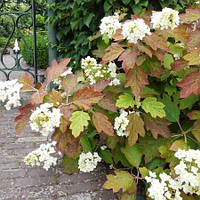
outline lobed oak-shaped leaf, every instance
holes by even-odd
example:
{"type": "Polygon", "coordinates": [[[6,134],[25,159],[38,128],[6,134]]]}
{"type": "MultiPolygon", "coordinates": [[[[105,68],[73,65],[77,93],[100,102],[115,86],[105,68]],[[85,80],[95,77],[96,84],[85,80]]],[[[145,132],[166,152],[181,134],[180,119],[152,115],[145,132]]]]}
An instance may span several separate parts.
{"type": "Polygon", "coordinates": [[[107,49],[106,48],[107,52],[103,57],[102,60],[106,62],[110,62],[114,60],[119,57],[119,55],[125,50],[117,43],[112,43],[107,49]]]}
{"type": "Polygon", "coordinates": [[[118,59],[118,61],[123,61],[122,64],[122,66],[125,72],[127,72],[135,66],[138,54],[138,51],[135,46],[131,48],[128,48],[122,53],[118,59]]]}
{"type": "Polygon", "coordinates": [[[138,50],[146,54],[150,57],[152,57],[152,52],[150,48],[151,47],[148,47],[146,46],[141,43],[139,43],[138,46],[138,50]]]}
{"type": "Polygon", "coordinates": [[[62,83],[61,81],[62,86],[65,91],[67,95],[70,95],[73,90],[77,87],[78,83],[78,76],[73,74],[68,74],[66,78],[62,79],[62,83]]]}
{"type": "Polygon", "coordinates": [[[159,148],[161,146],[166,144],[170,142],[169,140],[164,138],[160,137],[156,139],[150,136],[145,136],[144,138],[140,138],[138,144],[143,155],[144,155],[144,159],[145,163],[147,163],[151,162],[154,158],[158,158],[160,157],[159,148]]]}
{"type": "Polygon", "coordinates": [[[145,125],[147,130],[151,131],[152,134],[155,139],[157,139],[159,135],[165,138],[169,138],[171,137],[171,133],[169,127],[168,127],[171,123],[168,121],[164,119],[156,118],[156,119],[148,117],[145,117],[145,125]]]}
{"type": "Polygon", "coordinates": [[[144,40],[148,46],[149,45],[153,50],[161,49],[166,51],[170,50],[168,48],[167,42],[164,38],[160,36],[155,32],[150,35],[144,38],[144,40]]]}
{"type": "Polygon", "coordinates": [[[190,51],[194,49],[195,47],[199,47],[200,45],[200,30],[196,30],[196,31],[191,32],[186,44],[188,52],[189,51],[190,51]]]}
{"type": "Polygon", "coordinates": [[[132,92],[133,94],[136,98],[139,97],[142,91],[142,89],[144,85],[148,85],[149,84],[148,79],[148,75],[141,67],[137,66],[135,66],[134,69],[129,70],[127,74],[126,73],[126,78],[125,87],[131,87],[132,92]]]}
{"type": "Polygon", "coordinates": [[[109,85],[110,81],[108,80],[100,80],[98,81],[90,87],[94,89],[94,91],[101,92],[109,85]]]}
{"type": "Polygon", "coordinates": [[[105,97],[98,102],[98,106],[99,106],[104,109],[107,110],[114,112],[117,112],[117,108],[115,104],[111,98],[105,96],[105,97]]]}
{"type": "Polygon", "coordinates": [[[129,114],[128,117],[129,123],[126,129],[127,132],[129,132],[128,142],[130,146],[132,146],[136,143],[138,139],[138,135],[142,136],[143,138],[145,135],[144,122],[141,117],[136,114],[137,113],[131,113],[133,114],[129,114]]]}
{"type": "Polygon", "coordinates": [[[200,18],[200,8],[189,8],[185,10],[185,13],[180,15],[181,24],[182,23],[187,23],[187,24],[198,21],[200,18]]]}
{"type": "Polygon", "coordinates": [[[190,25],[179,25],[178,27],[172,30],[169,30],[168,34],[170,35],[168,36],[174,37],[177,41],[181,41],[184,45],[186,43],[189,37],[189,35],[192,30],[192,26],[190,25]]]}
{"type": "Polygon", "coordinates": [[[115,170],[115,175],[107,175],[107,181],[104,183],[103,188],[106,189],[112,189],[114,193],[118,192],[121,188],[123,191],[123,192],[127,191],[134,183],[134,179],[132,175],[129,173],[125,171],[115,170]]]}
{"type": "Polygon", "coordinates": [[[30,103],[34,105],[35,104],[39,104],[43,103],[44,96],[45,97],[48,93],[46,90],[46,85],[41,85],[41,87],[35,92],[31,95],[30,99],[30,103]]]}
{"type": "Polygon", "coordinates": [[[55,107],[57,107],[62,104],[63,99],[61,95],[62,93],[58,91],[57,92],[54,88],[49,94],[48,92],[47,98],[49,103],[53,103],[55,107]]]}
{"type": "Polygon", "coordinates": [[[72,130],[72,134],[76,139],[84,130],[84,128],[88,126],[88,122],[90,119],[90,117],[88,113],[81,111],[75,111],[70,118],[71,123],[70,128],[72,130]]]}
{"type": "Polygon", "coordinates": [[[124,39],[124,38],[122,34],[122,29],[117,29],[115,33],[112,37],[114,40],[115,41],[123,41],[124,39]]]}
{"type": "Polygon", "coordinates": [[[200,52],[200,48],[195,48],[197,49],[192,49],[189,53],[184,56],[183,57],[184,60],[188,61],[188,65],[200,65],[200,60],[199,56],[200,52]]]}
{"type": "Polygon", "coordinates": [[[132,95],[128,93],[124,93],[124,94],[119,96],[119,98],[116,102],[116,106],[119,108],[125,108],[125,109],[130,107],[134,107],[135,103],[135,102],[132,95]]]}
{"type": "Polygon", "coordinates": [[[23,84],[23,88],[21,90],[22,92],[33,91],[34,89],[34,80],[32,76],[27,73],[26,73],[21,77],[20,78],[19,82],[23,84]]]}
{"type": "Polygon", "coordinates": [[[150,113],[153,118],[159,117],[162,118],[166,116],[165,110],[164,109],[165,105],[161,102],[157,101],[158,100],[154,97],[147,97],[147,99],[146,97],[142,103],[142,107],[143,109],[146,113],[150,113]]]}
{"type": "Polygon", "coordinates": [[[192,94],[196,95],[196,96],[200,94],[200,72],[192,72],[186,76],[181,82],[177,83],[177,86],[181,87],[182,89],[180,93],[180,97],[183,98],[185,98],[191,95],[192,94]]]}
{"type": "Polygon", "coordinates": [[[15,118],[15,122],[17,123],[16,126],[16,133],[18,134],[22,132],[27,124],[29,123],[29,119],[32,113],[32,110],[34,110],[35,106],[31,104],[28,104],[23,107],[19,109],[20,114],[15,118]]]}
{"type": "Polygon", "coordinates": [[[175,60],[174,64],[172,66],[172,70],[175,71],[180,71],[184,69],[184,68],[188,66],[188,62],[183,59],[177,59],[179,60],[175,60]]]}
{"type": "Polygon", "coordinates": [[[73,103],[78,106],[81,107],[82,107],[86,110],[90,109],[91,107],[92,109],[92,103],[98,103],[103,97],[105,95],[100,92],[94,90],[94,88],[90,87],[86,87],[76,92],[73,97],[73,103]]]}
{"type": "Polygon", "coordinates": [[[56,60],[53,60],[50,67],[47,68],[46,73],[46,78],[48,83],[57,78],[68,69],[65,67],[68,65],[71,59],[72,58],[63,58],[65,59],[61,59],[61,60],[58,64],[56,60]]]}
{"type": "Polygon", "coordinates": [[[61,118],[60,128],[59,126],[59,128],[62,133],[65,133],[67,129],[68,125],[69,127],[70,121],[71,120],[69,120],[73,111],[76,110],[75,106],[71,105],[65,105],[67,106],[62,106],[60,109],[60,110],[63,115],[61,118]]]}
{"type": "Polygon", "coordinates": [[[96,111],[95,113],[94,111],[92,118],[94,125],[96,128],[98,133],[101,133],[102,131],[108,135],[109,136],[114,136],[114,133],[113,126],[110,121],[109,121],[107,116],[101,113],[96,111]]]}

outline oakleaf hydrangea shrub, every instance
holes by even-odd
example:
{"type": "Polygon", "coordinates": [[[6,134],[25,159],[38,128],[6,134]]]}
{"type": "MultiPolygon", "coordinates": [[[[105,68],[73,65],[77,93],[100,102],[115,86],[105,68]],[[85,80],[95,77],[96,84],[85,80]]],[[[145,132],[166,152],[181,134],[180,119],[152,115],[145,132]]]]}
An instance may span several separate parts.
{"type": "Polygon", "coordinates": [[[200,8],[186,9],[185,13],[181,14],[169,8],[165,8],[161,11],[144,12],[141,16],[132,15],[130,19],[124,18],[126,14],[114,15],[101,20],[100,30],[101,36],[96,34],[96,38],[101,37],[103,42],[108,44],[95,50],[93,57],[89,56],[83,57],[80,64],[81,70],[75,73],[67,67],[70,62],[70,58],[63,59],[58,62],[54,60],[51,65],[46,71],[46,83],[39,83],[35,86],[31,77],[27,73],[19,80],[23,85],[21,92],[32,92],[30,103],[19,109],[20,114],[16,118],[16,132],[20,133],[28,123],[33,130],[48,137],[50,141],[55,143],[56,151],[52,150],[52,146],[43,146],[28,155],[25,159],[25,163],[31,166],[41,166],[46,169],[56,165],[56,154],[62,154],[62,166],[65,172],[70,174],[78,171],[92,172],[101,161],[115,169],[114,174],[109,174],[103,188],[112,189],[119,199],[136,199],[137,185],[141,180],[146,181],[147,194],[148,198],[154,200],[167,199],[199,199],[199,181],[200,115],[199,104],[200,84],[199,57],[200,29],[199,24],[200,8]],[[55,85],[53,90],[48,89],[51,82],[55,85]]]}

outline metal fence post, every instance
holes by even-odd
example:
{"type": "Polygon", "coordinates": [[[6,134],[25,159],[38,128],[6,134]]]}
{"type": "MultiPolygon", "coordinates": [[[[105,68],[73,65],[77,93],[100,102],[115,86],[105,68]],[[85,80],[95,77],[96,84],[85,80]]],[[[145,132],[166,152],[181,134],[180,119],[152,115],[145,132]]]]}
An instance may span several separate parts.
{"type": "MultiPolygon", "coordinates": [[[[56,48],[54,47],[56,44],[56,31],[52,24],[51,24],[49,20],[48,29],[48,39],[50,44],[49,45],[49,67],[51,63],[54,59],[56,59],[56,48]]],[[[54,17],[55,15],[54,11],[51,9],[49,9],[48,12],[48,17],[54,17]]],[[[48,0],[48,2],[49,6],[53,4],[54,3],[56,3],[56,0],[48,0]]]]}
{"type": "Polygon", "coordinates": [[[33,49],[33,61],[35,73],[35,83],[39,82],[38,81],[38,77],[37,62],[37,48],[36,33],[36,17],[35,6],[35,2],[36,1],[32,0],[32,10],[33,26],[33,38],[34,42],[33,49]]]}

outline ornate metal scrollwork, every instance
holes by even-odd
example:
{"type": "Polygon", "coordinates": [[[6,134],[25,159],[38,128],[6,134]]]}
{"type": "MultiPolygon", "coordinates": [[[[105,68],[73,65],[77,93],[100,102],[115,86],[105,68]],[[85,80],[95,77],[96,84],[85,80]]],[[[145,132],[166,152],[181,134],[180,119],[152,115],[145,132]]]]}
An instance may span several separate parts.
{"type": "Polygon", "coordinates": [[[7,39],[5,46],[1,49],[0,56],[0,73],[4,74],[8,81],[11,73],[15,71],[22,71],[27,72],[32,75],[37,83],[37,72],[36,49],[36,27],[35,8],[35,4],[34,0],[0,0],[0,29],[5,29],[6,33],[7,39]],[[29,53],[33,57],[33,61],[32,66],[34,67],[24,66],[22,63],[23,59],[20,53],[20,44],[23,42],[29,53]],[[33,36],[33,50],[29,47],[25,39],[24,34],[25,30],[31,31],[33,36]],[[9,56],[9,61],[5,59],[8,57],[7,52],[9,48],[12,52],[11,47],[13,48],[13,52],[11,56],[9,56]],[[6,30],[4,22],[6,21],[9,23],[8,30],[6,30]]]}

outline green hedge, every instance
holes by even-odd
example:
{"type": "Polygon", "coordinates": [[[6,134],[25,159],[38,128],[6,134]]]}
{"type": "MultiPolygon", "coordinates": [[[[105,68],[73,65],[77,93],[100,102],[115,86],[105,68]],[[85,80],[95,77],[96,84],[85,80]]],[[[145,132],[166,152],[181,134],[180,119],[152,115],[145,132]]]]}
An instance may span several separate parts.
{"type": "MultiPolygon", "coordinates": [[[[39,32],[37,34],[37,64],[39,69],[44,69],[48,67],[48,39],[46,34],[39,32]]],[[[20,46],[22,55],[24,59],[28,64],[32,65],[33,63],[33,59],[32,55],[27,47],[23,41],[21,39],[20,46]]],[[[25,35],[25,40],[27,44],[31,51],[32,53],[33,51],[33,37],[31,33],[30,35],[26,36],[25,35]]]]}
{"type": "Polygon", "coordinates": [[[101,18],[107,15],[111,15],[117,10],[121,10],[130,14],[139,14],[145,9],[150,9],[159,10],[163,7],[169,7],[174,8],[181,11],[189,4],[193,2],[193,0],[158,0],[156,1],[140,0],[83,0],[57,0],[57,3],[52,6],[56,13],[56,17],[50,19],[54,25],[57,31],[57,39],[58,43],[57,50],[60,57],[72,57],[72,60],[76,62],[74,68],[79,68],[80,65],[79,62],[81,58],[89,54],[93,48],[97,43],[90,43],[88,39],[89,37],[98,31],[101,18]]]}

